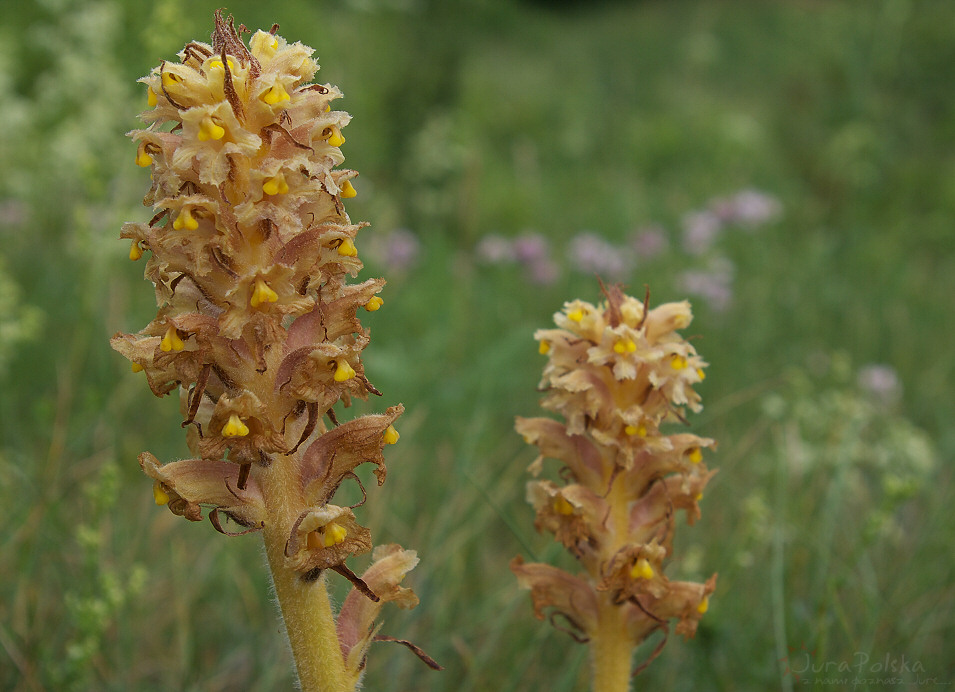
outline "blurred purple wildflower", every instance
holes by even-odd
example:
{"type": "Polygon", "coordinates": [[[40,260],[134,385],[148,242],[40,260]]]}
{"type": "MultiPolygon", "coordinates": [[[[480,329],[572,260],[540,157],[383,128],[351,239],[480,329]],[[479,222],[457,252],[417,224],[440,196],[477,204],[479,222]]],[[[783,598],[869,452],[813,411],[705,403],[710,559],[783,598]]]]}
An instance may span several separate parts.
{"type": "Polygon", "coordinates": [[[572,239],[567,251],[567,256],[572,267],[579,272],[589,274],[596,274],[612,280],[619,280],[625,277],[631,270],[633,266],[633,259],[627,248],[619,247],[611,244],[595,233],[586,231],[578,234],[572,239]]]}
{"type": "Polygon", "coordinates": [[[5,199],[0,202],[0,225],[6,226],[17,227],[25,224],[28,216],[28,210],[26,205],[18,200],[12,199],[5,199]]]}
{"type": "Polygon", "coordinates": [[[550,244],[544,236],[538,233],[528,232],[516,237],[513,243],[513,251],[517,261],[524,265],[528,265],[550,258],[550,244]]]}
{"type": "Polygon", "coordinates": [[[722,312],[729,308],[732,302],[733,294],[733,282],[734,266],[729,259],[722,257],[714,259],[705,269],[693,269],[682,272],[677,278],[677,286],[686,293],[700,297],[715,311],[722,312]]]}
{"type": "Polygon", "coordinates": [[[527,265],[528,273],[528,280],[532,283],[542,285],[550,285],[555,283],[560,277],[561,270],[559,265],[549,258],[544,258],[535,261],[527,265]]]}
{"type": "Polygon", "coordinates": [[[481,239],[474,250],[479,262],[494,265],[518,264],[526,270],[525,279],[534,284],[552,284],[560,277],[560,266],[551,259],[550,242],[540,233],[525,232],[512,240],[496,234],[490,234],[481,239]]]}
{"type": "Polygon", "coordinates": [[[400,272],[408,270],[415,266],[419,258],[421,250],[420,242],[413,232],[404,228],[397,228],[385,233],[371,235],[365,250],[370,258],[385,269],[394,272],[400,272]]]}
{"type": "Polygon", "coordinates": [[[753,189],[745,189],[729,197],[714,200],[709,207],[726,224],[739,226],[746,229],[753,229],[779,217],[782,212],[782,206],[778,199],[764,192],[753,189]]]}
{"type": "Polygon", "coordinates": [[[721,219],[716,213],[708,210],[691,212],[684,216],[682,224],[683,228],[682,244],[685,251],[693,255],[701,255],[711,248],[715,242],[723,226],[721,219]]]}
{"type": "Polygon", "coordinates": [[[551,258],[551,249],[549,241],[542,235],[538,233],[527,232],[515,238],[513,246],[516,259],[527,271],[525,277],[530,283],[546,285],[556,282],[560,275],[560,268],[551,258]]]}
{"type": "Polygon", "coordinates": [[[508,264],[516,261],[514,253],[513,242],[509,239],[497,234],[490,234],[483,237],[478,243],[475,249],[476,256],[480,262],[488,264],[508,264]]]}
{"type": "Polygon", "coordinates": [[[637,230],[631,242],[631,246],[635,252],[638,261],[647,260],[652,259],[666,252],[669,248],[669,241],[665,229],[661,226],[651,226],[646,228],[637,230]]]}
{"type": "Polygon", "coordinates": [[[879,402],[886,405],[894,404],[902,395],[902,386],[896,370],[887,364],[869,364],[859,368],[857,375],[857,383],[860,388],[879,402]]]}

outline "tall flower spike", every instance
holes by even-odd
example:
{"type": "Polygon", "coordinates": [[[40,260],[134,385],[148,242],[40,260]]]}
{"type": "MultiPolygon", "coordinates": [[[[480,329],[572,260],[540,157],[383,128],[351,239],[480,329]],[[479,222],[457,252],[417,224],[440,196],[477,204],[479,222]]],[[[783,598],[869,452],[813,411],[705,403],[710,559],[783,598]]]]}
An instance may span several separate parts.
{"type": "Polygon", "coordinates": [[[157,211],[150,222],[125,224],[120,237],[131,240],[130,259],[151,252],[144,274],[155,286],[159,315],[140,332],[115,334],[111,345],[145,373],[152,392],[161,396],[178,388],[192,459],[163,463],[147,452],[140,456],[141,467],[153,480],[153,501],[192,522],[207,517],[223,534],[261,532],[303,691],[350,690],[357,685],[377,629],[372,617],[387,599],[409,608],[417,599],[397,582],[417,561],[412,552],[390,546],[366,572],[378,581],[363,581],[346,566],[346,559],[372,550],[371,535],[350,509],[332,504],[337,490],[359,464],[372,462],[380,486],[386,477],[382,448],[399,440],[394,424],[403,407],[342,422],[332,407],[380,393],[367,379],[360,356],[370,337],[356,315],[359,308],[378,309],[383,279],[349,284],[362,267],[355,238],[364,224],[352,224],[341,201],[355,192],[349,181],[356,172],[334,168],[342,159],[338,148],[349,115],[330,106],[342,94],[335,86],[310,83],[318,67],[310,48],[258,30],[246,46],[233,22],[218,11],[211,43],[190,42],[179,55],[179,63],[163,62],[142,80],[147,86],[146,128],[129,133],[137,143],[136,165],[151,168],[151,188],[143,202],[157,211]],[[344,620],[336,624],[324,585],[326,569],[341,573],[355,585],[344,620]],[[233,519],[244,530],[229,533],[222,528],[222,516],[233,519]]]}
{"type": "Polygon", "coordinates": [[[540,387],[546,393],[540,405],[562,416],[564,423],[550,418],[517,418],[516,430],[541,453],[530,469],[536,477],[542,470],[545,457],[562,462],[561,485],[545,479],[528,482],[527,494],[537,513],[536,528],[550,532],[580,562],[581,574],[575,576],[547,564],[527,563],[519,556],[510,563],[520,585],[531,590],[536,616],[561,615],[572,629],[576,640],[590,643],[595,692],[625,692],[632,676],[651,661],[631,670],[632,651],[654,631],[662,630],[665,637],[649,658],[657,656],[674,619],[677,633],[692,637],[716,584],[716,574],[704,583],[672,581],[665,575],[665,563],[671,555],[675,510],[684,509],[689,525],[698,518],[703,489],[714,473],[703,464],[703,450],[715,447],[715,441],[686,433],[665,435],[659,428],[670,421],[685,421],[683,409],[700,410],[700,398],[691,386],[700,381],[706,364],[677,330],[687,327],[693,317],[688,303],[669,303],[649,311],[647,304],[611,287],[605,289],[606,302],[596,306],[580,301],[568,302],[555,318],[558,328],[537,331],[540,353],[548,357],[540,387]]]}

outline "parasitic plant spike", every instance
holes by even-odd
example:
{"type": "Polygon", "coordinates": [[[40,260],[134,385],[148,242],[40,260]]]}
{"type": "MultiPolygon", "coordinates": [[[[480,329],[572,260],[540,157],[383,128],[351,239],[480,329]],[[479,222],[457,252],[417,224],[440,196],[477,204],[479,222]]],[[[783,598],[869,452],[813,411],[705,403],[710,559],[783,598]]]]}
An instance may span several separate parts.
{"type": "Polygon", "coordinates": [[[526,562],[519,556],[510,563],[520,585],[530,589],[536,617],[560,617],[573,638],[590,646],[594,692],[626,692],[631,678],[661,651],[674,619],[677,633],[692,637],[715,589],[716,574],[704,583],[671,581],[664,572],[671,554],[675,512],[683,509],[690,525],[698,518],[703,489],[714,473],[703,463],[703,450],[715,447],[715,441],[684,432],[666,434],[660,427],[672,422],[686,423],[683,409],[700,410],[700,398],[692,386],[702,381],[705,364],[691,344],[677,332],[689,326],[692,316],[688,302],[668,303],[650,310],[648,297],[642,301],[624,294],[618,286],[602,287],[606,302],[596,306],[579,300],[571,301],[555,317],[557,328],[537,331],[541,354],[548,356],[539,389],[545,393],[540,405],[563,418],[517,418],[516,430],[541,453],[530,469],[536,477],[542,470],[545,457],[562,462],[559,483],[544,479],[528,482],[527,495],[536,512],[536,528],[551,533],[579,562],[580,574],[574,575],[547,564],[526,562]],[[633,650],[656,630],[664,634],[646,662],[632,669],[633,650]]]}
{"type": "Polygon", "coordinates": [[[191,41],[179,55],[179,62],[164,61],[141,81],[146,85],[145,128],[129,133],[136,144],[135,164],[151,171],[151,185],[143,203],[156,211],[149,223],[125,223],[120,236],[131,241],[130,260],[146,258],[144,276],[154,284],[159,313],[141,332],[115,334],[111,346],[131,361],[157,397],[178,390],[192,458],[164,463],[146,451],[139,458],[144,472],[153,479],[154,502],[191,521],[202,521],[204,507],[215,529],[228,535],[261,534],[301,685],[306,692],[352,690],[359,684],[368,648],[377,635],[376,617],[386,601],[410,608],[418,601],[410,590],[396,585],[417,562],[416,555],[397,546],[378,547],[363,578],[344,565],[351,556],[372,552],[371,535],[350,509],[333,503],[336,490],[358,465],[371,462],[380,484],[386,476],[382,448],[398,441],[394,425],[404,407],[339,423],[332,407],[380,393],[366,378],[361,355],[370,340],[356,313],[381,307],[382,279],[350,283],[362,267],[356,237],[363,224],[351,223],[341,199],[354,196],[353,171],[342,169],[341,132],[351,117],[331,104],[342,95],[337,87],[310,83],[318,69],[310,48],[277,36],[277,25],[243,39],[245,28],[216,11],[211,45],[191,41]],[[329,569],[356,584],[336,620],[324,583],[329,569]],[[245,529],[228,532],[221,523],[224,514],[245,529]],[[335,426],[328,430],[320,412],[326,413],[335,426]]]}

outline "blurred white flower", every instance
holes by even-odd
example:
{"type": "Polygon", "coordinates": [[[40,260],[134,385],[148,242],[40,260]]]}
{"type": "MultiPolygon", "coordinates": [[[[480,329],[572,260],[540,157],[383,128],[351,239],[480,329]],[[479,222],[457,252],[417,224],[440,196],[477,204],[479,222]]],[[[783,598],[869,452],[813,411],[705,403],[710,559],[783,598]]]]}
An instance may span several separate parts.
{"type": "Polygon", "coordinates": [[[859,368],[857,375],[857,383],[860,388],[879,402],[887,405],[895,403],[902,395],[902,385],[895,369],[886,364],[867,364],[859,368]]]}

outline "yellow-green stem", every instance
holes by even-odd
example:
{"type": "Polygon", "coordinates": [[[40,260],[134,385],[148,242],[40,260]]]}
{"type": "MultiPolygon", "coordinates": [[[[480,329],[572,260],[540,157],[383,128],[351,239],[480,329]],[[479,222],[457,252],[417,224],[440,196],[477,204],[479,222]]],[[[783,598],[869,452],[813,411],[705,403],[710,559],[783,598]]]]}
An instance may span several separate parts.
{"type": "MultiPolygon", "coordinates": [[[[600,592],[598,596],[598,628],[592,635],[590,642],[594,692],[628,692],[630,688],[632,655],[634,646],[628,631],[625,610],[614,602],[610,592],[600,592]]],[[[612,538],[605,550],[608,556],[612,555],[629,542],[629,520],[630,502],[626,494],[626,485],[617,477],[612,484],[607,499],[610,509],[608,520],[608,533],[612,538]]]]}
{"type": "Polygon", "coordinates": [[[268,469],[263,469],[260,476],[268,512],[268,521],[263,533],[267,555],[276,594],[294,658],[302,692],[351,692],[354,688],[348,684],[334,617],[326,588],[324,575],[311,582],[302,581],[300,574],[286,567],[284,551],[292,526],[304,507],[293,471],[296,460],[293,456],[275,461],[268,469]]]}
{"type": "Polygon", "coordinates": [[[600,594],[598,609],[599,624],[596,632],[592,635],[590,643],[593,672],[593,692],[628,692],[630,688],[631,670],[631,662],[633,646],[627,630],[624,610],[611,602],[611,596],[605,592],[600,594]]]}

